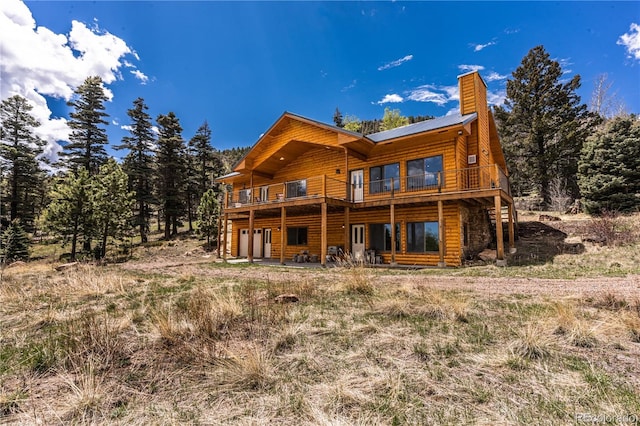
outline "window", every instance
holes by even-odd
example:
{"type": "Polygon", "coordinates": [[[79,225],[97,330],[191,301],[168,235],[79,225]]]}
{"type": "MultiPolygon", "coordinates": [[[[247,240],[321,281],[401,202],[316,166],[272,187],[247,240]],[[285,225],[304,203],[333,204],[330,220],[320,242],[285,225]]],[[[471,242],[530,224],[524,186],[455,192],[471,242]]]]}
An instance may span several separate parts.
{"type": "Polygon", "coordinates": [[[287,227],[287,245],[293,246],[298,245],[307,245],[307,227],[287,227]]]}
{"type": "Polygon", "coordinates": [[[286,182],[286,193],[287,191],[286,197],[289,198],[303,197],[307,195],[307,180],[298,180],[296,181],[286,182]]]}
{"type": "Polygon", "coordinates": [[[407,173],[408,177],[407,182],[407,190],[413,190],[426,189],[436,187],[441,187],[443,184],[443,159],[442,155],[407,161],[407,173]]]}
{"type": "MultiPolygon", "coordinates": [[[[391,252],[391,224],[371,224],[369,230],[370,248],[380,252],[386,251],[391,252]]],[[[395,229],[395,235],[396,251],[400,251],[400,224],[396,222],[395,229]]]]}
{"type": "Polygon", "coordinates": [[[430,252],[439,250],[438,242],[439,238],[439,229],[438,222],[414,222],[412,223],[407,223],[407,251],[410,252],[419,253],[430,252]]]}
{"type": "Polygon", "coordinates": [[[382,193],[400,189],[400,176],[399,163],[388,164],[388,165],[372,167],[370,169],[370,194],[382,193]],[[393,188],[392,185],[392,179],[393,181],[393,188]]]}

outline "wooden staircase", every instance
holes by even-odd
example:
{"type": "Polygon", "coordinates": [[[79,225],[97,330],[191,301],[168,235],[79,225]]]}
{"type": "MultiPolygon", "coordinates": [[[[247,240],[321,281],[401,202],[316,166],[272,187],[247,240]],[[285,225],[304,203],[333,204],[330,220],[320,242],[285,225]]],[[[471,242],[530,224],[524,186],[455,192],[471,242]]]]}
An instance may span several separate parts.
{"type": "MultiPolygon", "coordinates": [[[[499,215],[496,215],[496,208],[487,208],[487,216],[491,226],[492,234],[495,239],[496,229],[496,219],[498,216],[503,224],[503,234],[506,242],[508,235],[508,225],[509,219],[508,210],[508,206],[502,206],[499,215]]],[[[518,228],[517,211],[514,206],[513,212],[514,214],[514,237],[517,241],[518,237],[518,228]]]]}

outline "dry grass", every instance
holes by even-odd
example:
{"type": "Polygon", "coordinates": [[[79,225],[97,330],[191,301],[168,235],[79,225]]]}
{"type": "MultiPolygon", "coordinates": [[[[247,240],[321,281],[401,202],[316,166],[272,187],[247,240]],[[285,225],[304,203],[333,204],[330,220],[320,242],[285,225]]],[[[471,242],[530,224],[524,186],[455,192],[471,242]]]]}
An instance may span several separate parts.
{"type": "Polygon", "coordinates": [[[610,289],[587,296],[568,287],[560,299],[513,291],[493,292],[489,284],[477,290],[436,288],[446,278],[351,267],[309,272],[296,270],[214,265],[156,268],[152,271],[134,272],[115,266],[104,267],[86,266],[67,272],[55,272],[50,264],[38,263],[6,270],[0,295],[0,423],[147,424],[512,424],[571,424],[578,412],[608,414],[637,413],[640,406],[640,343],[640,317],[637,299],[610,289]],[[300,299],[297,303],[274,303],[275,295],[294,292],[300,299]]]}

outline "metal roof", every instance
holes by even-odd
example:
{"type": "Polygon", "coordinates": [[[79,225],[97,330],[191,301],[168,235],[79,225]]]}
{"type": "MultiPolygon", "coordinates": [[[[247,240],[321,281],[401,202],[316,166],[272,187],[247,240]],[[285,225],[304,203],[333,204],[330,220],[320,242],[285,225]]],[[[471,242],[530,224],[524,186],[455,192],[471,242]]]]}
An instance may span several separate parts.
{"type": "Polygon", "coordinates": [[[366,137],[376,143],[424,132],[456,125],[465,125],[477,118],[477,113],[466,114],[464,116],[459,113],[445,116],[408,125],[385,131],[375,133],[367,135],[366,137]]]}

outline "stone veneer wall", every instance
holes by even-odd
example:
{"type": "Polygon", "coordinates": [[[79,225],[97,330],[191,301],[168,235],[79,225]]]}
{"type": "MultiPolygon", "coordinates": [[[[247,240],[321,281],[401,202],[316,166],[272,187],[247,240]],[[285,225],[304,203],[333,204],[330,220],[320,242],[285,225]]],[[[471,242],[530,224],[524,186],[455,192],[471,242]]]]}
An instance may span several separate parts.
{"type": "Polygon", "coordinates": [[[493,240],[491,225],[490,225],[486,209],[480,206],[460,206],[461,222],[461,245],[463,248],[463,255],[465,259],[470,258],[488,247],[493,240]],[[468,244],[464,246],[464,229],[466,223],[468,227],[468,244]]]}

